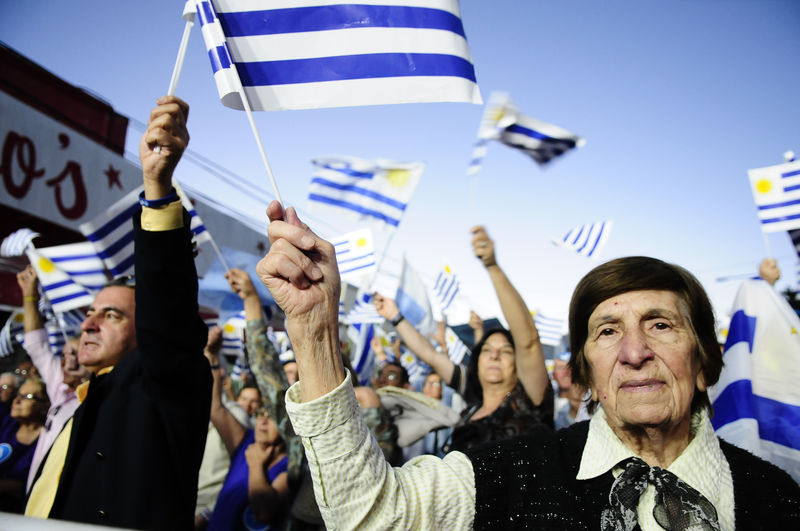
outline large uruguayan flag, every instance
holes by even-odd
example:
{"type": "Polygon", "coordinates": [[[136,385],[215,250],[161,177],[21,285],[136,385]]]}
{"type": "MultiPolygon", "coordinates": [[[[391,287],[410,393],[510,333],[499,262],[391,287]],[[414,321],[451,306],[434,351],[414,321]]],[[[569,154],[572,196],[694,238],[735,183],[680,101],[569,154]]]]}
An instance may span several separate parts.
{"type": "Polygon", "coordinates": [[[433,291],[434,297],[439,306],[441,312],[446,312],[450,307],[459,291],[460,284],[449,265],[445,265],[439,273],[434,284],[433,291]]]}
{"type": "Polygon", "coordinates": [[[334,246],[338,268],[341,279],[358,287],[365,276],[375,273],[377,263],[373,240],[372,231],[368,228],[364,228],[343,235],[331,240],[334,246]]]}
{"type": "Polygon", "coordinates": [[[783,164],[749,170],[748,172],[751,188],[756,205],[763,233],[776,232],[800,228],[800,160],[783,164]]]}
{"type": "Polygon", "coordinates": [[[140,208],[138,197],[144,187],[140,187],[127,194],[103,212],[90,221],[80,225],[80,230],[84,235],[94,246],[98,254],[102,259],[114,278],[123,275],[133,274],[134,268],[133,214],[140,208]]]}
{"type": "Polygon", "coordinates": [[[542,344],[553,346],[559,346],[564,336],[565,319],[551,317],[537,311],[538,312],[532,312],[535,324],[542,344]]]}
{"type": "Polygon", "coordinates": [[[790,473],[796,481],[800,481],[800,358],[800,320],[785,300],[763,280],[745,280],[736,297],[724,351],[724,365],[719,382],[708,392],[714,409],[712,423],[719,436],[768,460],[790,473]]]}
{"type": "Polygon", "coordinates": [[[398,226],[421,176],[424,166],[420,163],[399,163],[381,159],[373,160],[365,160],[352,157],[327,157],[311,160],[317,168],[311,182],[308,199],[311,207],[315,209],[328,209],[339,215],[345,214],[357,220],[366,220],[374,223],[383,228],[393,229],[398,226]]]}
{"type": "Polygon", "coordinates": [[[435,329],[435,325],[430,304],[425,286],[418,274],[409,264],[404,256],[400,282],[396,293],[395,300],[400,312],[405,318],[410,323],[424,335],[432,333],[435,329]]]}
{"type": "Polygon", "coordinates": [[[553,244],[572,250],[578,254],[584,256],[591,258],[597,258],[600,252],[607,242],[613,225],[612,220],[607,220],[599,222],[591,223],[578,226],[569,231],[562,239],[552,239],[553,244]]]}
{"type": "Polygon", "coordinates": [[[220,96],[224,105],[239,109],[244,108],[238,92],[240,82],[252,110],[274,110],[401,103],[450,101],[477,103],[481,101],[457,0],[362,0],[356,3],[304,0],[196,0],[198,17],[220,96]]]}

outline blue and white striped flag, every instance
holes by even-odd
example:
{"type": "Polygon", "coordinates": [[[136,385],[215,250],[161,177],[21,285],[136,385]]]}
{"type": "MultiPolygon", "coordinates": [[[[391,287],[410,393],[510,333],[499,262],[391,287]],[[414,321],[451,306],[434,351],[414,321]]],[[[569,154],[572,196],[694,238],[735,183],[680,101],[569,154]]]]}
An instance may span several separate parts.
{"type": "Polygon", "coordinates": [[[237,356],[237,358],[244,358],[244,332],[246,325],[245,311],[241,311],[226,321],[223,327],[221,354],[228,356],[237,356]]]}
{"type": "Polygon", "coordinates": [[[581,147],[586,143],[583,138],[555,125],[519,114],[515,123],[502,130],[499,140],[507,146],[518,149],[526,153],[541,165],[545,164],[563,154],[577,147],[581,147]]]}
{"type": "Polygon", "coordinates": [[[381,324],[384,322],[384,318],[379,315],[374,305],[371,294],[367,293],[359,293],[352,308],[344,317],[344,322],[348,324],[358,324],[362,323],[381,324]]]}
{"type": "Polygon", "coordinates": [[[94,293],[103,287],[106,281],[101,262],[94,253],[94,249],[89,244],[83,243],[41,249],[29,248],[26,252],[30,262],[36,271],[42,289],[54,312],[63,312],[89,305],[94,301],[94,293]],[[70,254],[76,246],[91,250],[91,256],[80,252],[74,255],[78,258],[72,262],[70,254]],[[67,253],[63,253],[61,248],[68,248],[67,253]]]}
{"type": "Polygon", "coordinates": [[[359,381],[363,385],[369,385],[375,368],[375,357],[371,350],[370,345],[375,333],[374,324],[363,322],[365,323],[355,323],[348,327],[347,332],[347,336],[351,343],[350,356],[350,360],[359,381]]]}
{"type": "MultiPolygon", "coordinates": [[[[800,229],[796,229],[794,230],[790,230],[789,233],[796,251],[798,257],[800,260],[800,229]]],[[[799,259],[797,268],[797,278],[800,279],[800,261],[799,259]]]]}
{"type": "Polygon", "coordinates": [[[14,352],[14,343],[23,344],[24,340],[24,312],[21,310],[14,310],[6,321],[0,333],[0,358],[6,357],[10,355],[14,352]]]}
{"type": "Polygon", "coordinates": [[[21,256],[31,243],[34,238],[41,235],[28,228],[21,228],[4,238],[0,247],[0,256],[7,257],[21,256]]]}
{"type": "Polygon", "coordinates": [[[433,289],[434,297],[439,306],[441,312],[446,312],[450,307],[459,291],[460,284],[452,270],[449,266],[445,264],[442,270],[438,274],[433,289]]]}
{"type": "Polygon", "coordinates": [[[51,351],[54,355],[61,355],[65,343],[65,338],[77,337],[80,336],[82,323],[85,319],[85,314],[79,310],[71,310],[55,314],[44,324],[48,334],[48,340],[51,351]]]}
{"type": "Polygon", "coordinates": [[[127,194],[103,212],[90,221],[80,225],[80,230],[84,235],[94,246],[97,253],[102,259],[113,277],[134,274],[134,248],[132,219],[134,214],[140,207],[138,197],[144,187],[140,187],[127,194]]]}
{"type": "Polygon", "coordinates": [[[730,442],[746,449],[786,470],[796,481],[800,481],[800,388],[797,384],[800,379],[800,320],[788,303],[763,280],[744,280],[736,297],[723,355],[724,366],[718,383],[708,391],[715,412],[711,422],[719,436],[730,442]]]}
{"type": "Polygon", "coordinates": [[[367,160],[350,157],[328,157],[311,160],[317,168],[311,182],[308,199],[311,207],[315,209],[327,209],[339,215],[345,214],[357,220],[365,220],[376,224],[382,228],[393,230],[398,226],[421,176],[424,166],[420,163],[400,163],[381,159],[367,160]]]}
{"type": "Polygon", "coordinates": [[[481,101],[457,0],[363,0],[358,3],[298,0],[213,0],[196,0],[201,27],[222,104],[237,109],[244,108],[237,90],[242,85],[252,110],[276,110],[401,103],[454,101],[477,103],[481,101]]]}
{"type": "Polygon", "coordinates": [[[488,150],[489,141],[499,139],[503,129],[513,124],[517,117],[516,109],[510,105],[508,94],[499,92],[493,92],[483,114],[478,133],[478,139],[475,144],[471,160],[466,174],[471,175],[478,173],[488,150]]]}
{"type": "Polygon", "coordinates": [[[400,312],[406,320],[424,335],[434,333],[435,325],[430,304],[425,286],[418,274],[410,265],[404,256],[400,282],[396,293],[395,300],[400,312]]]}
{"type": "Polygon", "coordinates": [[[182,189],[177,182],[173,181],[173,183],[180,196],[182,204],[190,216],[190,228],[194,241],[199,245],[209,241],[212,239],[210,233],[197,212],[192,201],[182,189]]]}
{"type": "Polygon", "coordinates": [[[553,244],[572,250],[580,255],[596,259],[608,240],[613,224],[612,220],[606,220],[599,222],[591,223],[578,226],[569,231],[562,239],[552,239],[553,244]]]}
{"type": "Polygon", "coordinates": [[[466,345],[450,327],[447,327],[445,335],[446,345],[448,354],[453,363],[459,364],[463,362],[467,363],[470,354],[469,349],[466,345]]]}
{"type": "Polygon", "coordinates": [[[554,346],[560,346],[564,334],[565,319],[555,318],[547,316],[541,312],[531,312],[542,344],[554,346]]]}
{"type": "Polygon", "coordinates": [[[420,360],[409,350],[402,347],[402,353],[398,362],[407,370],[409,378],[409,382],[414,390],[421,391],[424,384],[425,377],[432,372],[432,369],[426,364],[420,360]]]}
{"type": "Polygon", "coordinates": [[[365,276],[374,274],[376,270],[377,258],[375,253],[372,232],[369,228],[363,228],[331,239],[335,249],[337,263],[341,279],[358,287],[365,276]]]}
{"type": "Polygon", "coordinates": [[[784,231],[800,228],[800,160],[788,163],[749,170],[748,174],[753,195],[757,208],[762,230],[766,233],[784,231]]]}

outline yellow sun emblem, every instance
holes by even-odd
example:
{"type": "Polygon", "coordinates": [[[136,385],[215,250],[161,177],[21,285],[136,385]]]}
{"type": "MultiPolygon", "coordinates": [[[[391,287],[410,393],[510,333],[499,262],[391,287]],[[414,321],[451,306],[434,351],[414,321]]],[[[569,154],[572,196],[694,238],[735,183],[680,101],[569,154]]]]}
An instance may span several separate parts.
{"type": "Polygon", "coordinates": [[[47,273],[51,273],[55,270],[55,266],[51,261],[43,257],[39,259],[39,268],[42,272],[47,273]]]}
{"type": "Polygon", "coordinates": [[[224,332],[230,334],[234,332],[235,332],[236,328],[232,324],[228,323],[226,323],[224,327],[224,332]]]}
{"type": "Polygon", "coordinates": [[[410,175],[410,171],[403,169],[390,169],[386,171],[386,179],[394,186],[399,188],[405,186],[408,182],[410,175]]]}
{"type": "Polygon", "coordinates": [[[760,179],[756,184],[756,190],[760,193],[769,193],[772,188],[772,182],[768,179],[760,179]]]}
{"type": "Polygon", "coordinates": [[[447,265],[445,265],[444,268],[445,273],[450,274],[451,272],[451,270],[449,266],[447,265]]]}
{"type": "Polygon", "coordinates": [[[361,237],[356,240],[356,243],[357,247],[363,247],[367,245],[367,240],[365,237],[361,237]]]}

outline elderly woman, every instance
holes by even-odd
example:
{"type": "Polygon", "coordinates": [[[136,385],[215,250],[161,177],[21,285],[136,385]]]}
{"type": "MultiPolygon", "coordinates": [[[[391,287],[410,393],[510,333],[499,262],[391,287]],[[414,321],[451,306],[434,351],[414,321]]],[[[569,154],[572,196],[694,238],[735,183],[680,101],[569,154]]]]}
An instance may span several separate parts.
{"type": "Polygon", "coordinates": [[[339,283],[333,247],[310,232],[290,208],[285,214],[275,201],[269,206],[271,250],[258,266],[260,276],[287,315],[287,325],[303,379],[287,392],[287,407],[296,431],[306,446],[321,511],[330,529],[504,529],[527,528],[576,529],[800,529],[800,488],[784,471],[717,438],[710,424],[706,388],[717,381],[722,362],[716,343],[712,308],[699,282],[685,270],[655,259],[640,257],[619,259],[595,268],[578,284],[570,308],[573,379],[591,390],[592,404],[602,406],[592,419],[556,433],[540,425],[521,437],[490,444],[466,453],[452,452],[443,459],[424,455],[397,469],[388,466],[367,435],[336,348],[339,283]]]}

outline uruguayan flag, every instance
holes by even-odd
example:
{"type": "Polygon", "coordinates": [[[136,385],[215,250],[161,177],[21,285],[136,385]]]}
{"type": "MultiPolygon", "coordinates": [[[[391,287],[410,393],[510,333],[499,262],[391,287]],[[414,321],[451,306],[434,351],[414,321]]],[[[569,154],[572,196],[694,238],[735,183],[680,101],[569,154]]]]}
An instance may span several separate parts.
{"type": "MultiPolygon", "coordinates": [[[[75,266],[68,261],[56,263],[48,256],[52,254],[59,255],[59,248],[66,247],[79,246],[84,244],[70,244],[66,246],[60,246],[42,249],[29,248],[26,252],[30,262],[36,271],[41,287],[54,312],[63,312],[89,305],[94,301],[94,292],[102,288],[106,280],[101,264],[98,272],[95,265],[94,270],[78,270],[86,275],[73,275],[61,268],[65,266],[75,266]],[[83,285],[82,282],[87,282],[91,287],[83,285]]],[[[85,262],[91,263],[91,260],[78,260],[79,265],[85,262]]]]}
{"type": "Polygon", "coordinates": [[[447,352],[450,358],[454,363],[459,364],[463,362],[465,363],[468,361],[469,353],[469,349],[458,336],[450,327],[447,326],[445,335],[447,352]]]}
{"type": "Polygon", "coordinates": [[[0,256],[7,257],[21,256],[31,243],[32,240],[40,234],[28,228],[21,228],[4,238],[0,247],[0,256]]]}
{"type": "Polygon", "coordinates": [[[712,423],[719,436],[768,460],[790,473],[796,481],[800,481],[800,358],[800,319],[784,299],[763,280],[745,280],[736,297],[724,351],[724,365],[719,382],[708,392],[714,409],[712,423]]]}
{"type": "Polygon", "coordinates": [[[199,245],[212,239],[210,233],[195,209],[194,205],[189,197],[182,189],[177,182],[173,181],[173,184],[178,192],[183,206],[190,215],[190,228],[194,241],[199,245]]]}
{"type": "Polygon", "coordinates": [[[542,313],[543,312],[532,312],[537,330],[539,334],[541,343],[546,345],[557,346],[561,344],[564,333],[565,319],[549,317],[542,313]]]}
{"type": "Polygon", "coordinates": [[[417,358],[411,351],[401,347],[402,351],[399,362],[407,371],[409,378],[409,383],[414,390],[421,391],[424,384],[425,377],[432,372],[431,368],[426,364],[417,358]]]}
{"type": "Polygon", "coordinates": [[[762,231],[766,233],[784,231],[800,228],[800,160],[783,164],[749,170],[748,174],[753,195],[761,222],[762,231]]]}
{"type": "Polygon", "coordinates": [[[70,310],[70,311],[59,313],[52,316],[45,324],[48,335],[48,340],[51,351],[55,355],[61,355],[67,338],[76,337],[80,336],[81,332],[81,325],[85,318],[85,314],[79,310],[70,310]]]}
{"type": "Polygon", "coordinates": [[[450,307],[459,291],[460,284],[449,265],[445,265],[437,276],[433,289],[434,298],[439,305],[441,312],[446,312],[450,307]]]}
{"type": "Polygon", "coordinates": [[[472,175],[478,173],[488,150],[488,144],[490,140],[498,140],[503,129],[512,125],[517,119],[516,109],[511,105],[507,93],[493,92],[483,114],[478,133],[478,139],[475,144],[471,160],[469,164],[467,174],[472,175]]]}
{"type": "Polygon", "coordinates": [[[75,243],[36,249],[37,254],[49,260],[53,266],[67,274],[72,280],[93,292],[98,291],[104,287],[108,280],[104,264],[91,243],[87,242],[75,243]]]}
{"type": "Polygon", "coordinates": [[[375,369],[375,357],[371,350],[370,345],[375,333],[373,324],[369,323],[355,323],[347,328],[347,336],[350,341],[351,346],[350,351],[350,360],[361,385],[368,385],[375,369]]]}
{"type": "Polygon", "coordinates": [[[349,157],[327,157],[311,160],[317,168],[311,182],[308,199],[311,207],[315,209],[330,209],[338,215],[345,214],[358,220],[365,220],[375,223],[383,228],[393,229],[398,226],[421,176],[424,166],[420,163],[399,163],[381,159],[375,160],[366,160],[349,157]]]}
{"type": "MultiPolygon", "coordinates": [[[[788,231],[791,238],[797,254],[800,259],[800,229],[788,231]]],[[[800,260],[798,263],[798,278],[800,278],[800,260]]]]}
{"type": "Polygon", "coordinates": [[[238,358],[244,358],[244,332],[246,325],[246,319],[243,310],[226,321],[223,327],[221,354],[228,356],[235,356],[238,358]]]}
{"type": "Polygon", "coordinates": [[[344,317],[344,322],[348,324],[356,324],[365,323],[380,324],[384,322],[384,318],[379,315],[373,303],[371,294],[367,293],[359,293],[357,296],[352,308],[344,317]]]}
{"type": "Polygon", "coordinates": [[[80,225],[80,230],[93,245],[97,253],[102,259],[113,277],[134,273],[134,247],[132,218],[134,214],[140,207],[138,197],[144,187],[140,187],[127,194],[103,212],[90,221],[80,225]]]}
{"type": "Polygon", "coordinates": [[[400,312],[406,320],[424,335],[432,333],[435,329],[435,325],[430,304],[425,286],[418,274],[409,264],[404,256],[400,283],[396,293],[395,300],[400,312]]]}
{"type": "Polygon", "coordinates": [[[21,310],[14,310],[6,321],[0,333],[0,358],[8,356],[14,352],[14,343],[23,344],[24,340],[24,312],[21,310]]]}
{"type": "Polygon", "coordinates": [[[575,251],[577,254],[591,258],[597,258],[600,252],[607,242],[614,222],[608,220],[599,222],[586,224],[578,226],[569,231],[564,237],[559,240],[553,238],[552,242],[557,245],[575,251]]]}
{"type": "Polygon", "coordinates": [[[583,138],[555,125],[522,115],[518,115],[515,123],[502,130],[499,140],[504,144],[523,151],[533,158],[539,165],[544,164],[561,155],[577,147],[581,147],[586,143],[583,138]]]}
{"type": "Polygon", "coordinates": [[[275,110],[401,103],[450,101],[477,103],[481,101],[457,0],[363,0],[358,3],[298,0],[213,0],[196,0],[198,17],[220,96],[224,105],[238,109],[244,108],[238,90],[242,85],[252,110],[275,110]]]}
{"type": "Polygon", "coordinates": [[[368,227],[342,235],[331,240],[335,249],[337,263],[341,279],[358,287],[364,277],[375,273],[377,260],[374,248],[372,232],[368,227]]]}

